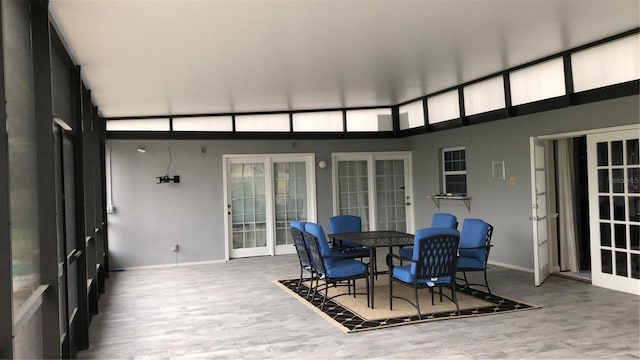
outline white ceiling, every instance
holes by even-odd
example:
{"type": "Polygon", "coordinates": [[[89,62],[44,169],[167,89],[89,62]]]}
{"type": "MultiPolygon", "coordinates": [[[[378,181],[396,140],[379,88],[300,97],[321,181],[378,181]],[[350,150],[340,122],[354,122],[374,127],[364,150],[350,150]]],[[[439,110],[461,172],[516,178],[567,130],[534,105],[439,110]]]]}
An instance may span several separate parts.
{"type": "Polygon", "coordinates": [[[95,103],[104,117],[270,111],[393,105],[464,82],[640,26],[640,0],[493,0],[353,1],[257,0],[253,1],[127,0],[51,0],[51,13],[76,62],[81,65],[83,80],[92,91],[95,103]]]}

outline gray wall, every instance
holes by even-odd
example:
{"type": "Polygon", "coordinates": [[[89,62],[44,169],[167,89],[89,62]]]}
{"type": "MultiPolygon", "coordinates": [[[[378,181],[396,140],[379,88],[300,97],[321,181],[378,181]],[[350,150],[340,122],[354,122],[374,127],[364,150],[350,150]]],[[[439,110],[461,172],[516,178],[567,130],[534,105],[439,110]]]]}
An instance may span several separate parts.
{"type": "Polygon", "coordinates": [[[529,137],[639,123],[639,96],[634,96],[613,100],[540,113],[417,136],[411,138],[414,162],[414,183],[416,202],[416,228],[427,226],[436,207],[425,195],[440,193],[440,167],[439,148],[466,145],[468,194],[472,197],[470,212],[460,201],[442,201],[440,211],[454,213],[462,226],[462,219],[470,217],[481,218],[495,226],[490,261],[526,269],[533,269],[533,247],[531,215],[531,191],[529,137]],[[492,178],[491,161],[505,161],[506,178],[516,177],[515,186],[508,185],[507,181],[497,181],[492,178]]]}
{"type": "MultiPolygon", "coordinates": [[[[316,161],[324,160],[330,165],[332,152],[409,150],[409,141],[389,138],[386,140],[298,140],[170,141],[173,160],[170,175],[180,175],[180,184],[156,184],[156,177],[166,174],[169,159],[167,143],[163,141],[110,140],[111,152],[112,182],[111,186],[116,212],[108,215],[111,268],[144,266],[175,263],[176,257],[169,247],[173,243],[179,243],[181,248],[177,259],[178,263],[220,260],[224,260],[224,229],[223,154],[268,153],[315,153],[316,161]],[[148,151],[143,154],[137,152],[136,147],[143,147],[148,151]],[[202,147],[206,147],[206,153],[202,153],[202,147]]],[[[332,191],[331,166],[324,169],[316,167],[317,215],[319,223],[326,224],[332,213],[332,191]]]]}
{"type": "MultiPolygon", "coordinates": [[[[491,261],[525,269],[533,269],[532,227],[529,220],[531,199],[530,190],[529,137],[533,136],[638,123],[639,96],[624,98],[487,123],[395,140],[345,140],[179,141],[170,141],[173,157],[171,173],[181,175],[181,184],[155,184],[155,177],[165,174],[168,162],[167,144],[163,141],[111,140],[113,204],[118,211],[108,216],[111,261],[112,267],[132,267],[174,263],[176,258],[169,248],[171,243],[181,243],[178,263],[218,260],[224,259],[224,202],[222,170],[222,155],[249,153],[315,153],[316,159],[331,162],[331,152],[413,150],[413,179],[416,228],[428,226],[432,215],[437,209],[426,195],[440,192],[439,149],[463,144],[467,148],[468,192],[472,198],[470,213],[461,202],[443,201],[439,210],[455,214],[461,221],[468,217],[482,218],[496,226],[491,261]],[[514,186],[491,179],[491,161],[505,161],[506,176],[518,179],[514,186]],[[146,155],[135,152],[138,145],[147,148],[146,155]],[[200,151],[204,145],[206,153],[200,151]]],[[[325,169],[316,168],[318,220],[323,225],[332,214],[331,171],[329,166],[325,169]]]]}

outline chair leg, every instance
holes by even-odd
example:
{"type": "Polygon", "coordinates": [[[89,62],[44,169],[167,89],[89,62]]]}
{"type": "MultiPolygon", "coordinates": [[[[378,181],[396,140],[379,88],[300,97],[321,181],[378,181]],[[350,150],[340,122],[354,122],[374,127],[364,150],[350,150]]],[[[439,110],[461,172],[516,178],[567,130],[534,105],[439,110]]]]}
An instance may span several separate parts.
{"type": "Polygon", "coordinates": [[[460,314],[460,310],[459,306],[455,289],[455,281],[451,284],[450,285],[452,293],[452,299],[453,299],[456,306],[456,311],[459,316],[460,314]]]}
{"type": "Polygon", "coordinates": [[[393,285],[391,273],[389,275],[389,309],[392,310],[393,310],[393,285]]]}
{"type": "Polygon", "coordinates": [[[325,279],[325,293],[321,306],[321,308],[319,309],[323,310],[326,300],[328,296],[328,285],[326,278],[325,279]]]}
{"type": "Polygon", "coordinates": [[[434,296],[434,291],[433,287],[430,287],[429,290],[431,295],[432,305],[435,305],[434,296]]]}
{"type": "Polygon", "coordinates": [[[301,266],[300,272],[300,276],[297,287],[297,292],[300,293],[300,290],[303,278],[303,267],[301,266]]]}
{"type": "Polygon", "coordinates": [[[443,294],[442,285],[439,285],[439,292],[440,302],[444,301],[443,300],[443,294]]]}
{"type": "Polygon", "coordinates": [[[416,286],[414,286],[414,290],[416,305],[418,316],[418,317],[421,321],[421,312],[418,295],[418,287],[416,286]]]}
{"type": "Polygon", "coordinates": [[[466,288],[470,288],[468,280],[466,274],[467,273],[463,271],[463,275],[465,282],[465,286],[466,288]]]}
{"type": "Polygon", "coordinates": [[[491,291],[488,284],[487,277],[486,269],[484,269],[484,276],[485,284],[489,294],[492,295],[491,291]]]}

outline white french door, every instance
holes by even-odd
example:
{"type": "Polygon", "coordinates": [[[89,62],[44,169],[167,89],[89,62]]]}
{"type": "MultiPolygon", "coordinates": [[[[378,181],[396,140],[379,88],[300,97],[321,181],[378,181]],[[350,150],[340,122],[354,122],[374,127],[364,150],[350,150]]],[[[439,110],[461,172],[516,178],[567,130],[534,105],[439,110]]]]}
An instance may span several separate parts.
{"type": "Polygon", "coordinates": [[[315,219],[315,189],[314,158],[313,154],[284,154],[282,155],[224,155],[227,228],[226,240],[227,258],[231,258],[286,254],[295,252],[288,222],[293,220],[306,221],[315,219]]]}
{"type": "Polygon", "coordinates": [[[333,153],[334,214],[340,215],[345,214],[361,216],[363,230],[395,230],[405,232],[413,232],[414,228],[413,219],[411,172],[411,152],[391,152],[387,153],[333,153]]]}
{"type": "Polygon", "coordinates": [[[590,207],[591,259],[592,283],[598,286],[640,295],[640,153],[639,149],[640,133],[637,129],[587,135],[589,203],[590,207]]]}
{"type": "Polygon", "coordinates": [[[538,286],[544,282],[550,274],[550,248],[548,228],[547,205],[546,166],[546,140],[530,137],[530,144],[531,175],[532,207],[532,214],[531,218],[533,225],[534,257],[534,276],[535,285],[538,286]]]}

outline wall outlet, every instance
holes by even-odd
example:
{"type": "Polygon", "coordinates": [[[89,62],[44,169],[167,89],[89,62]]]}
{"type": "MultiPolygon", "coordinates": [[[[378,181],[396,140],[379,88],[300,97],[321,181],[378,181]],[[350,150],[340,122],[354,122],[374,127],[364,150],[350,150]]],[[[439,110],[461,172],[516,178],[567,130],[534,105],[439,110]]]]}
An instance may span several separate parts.
{"type": "Polygon", "coordinates": [[[179,250],[179,244],[172,244],[171,246],[171,250],[174,252],[179,252],[180,248],[179,250]]]}

